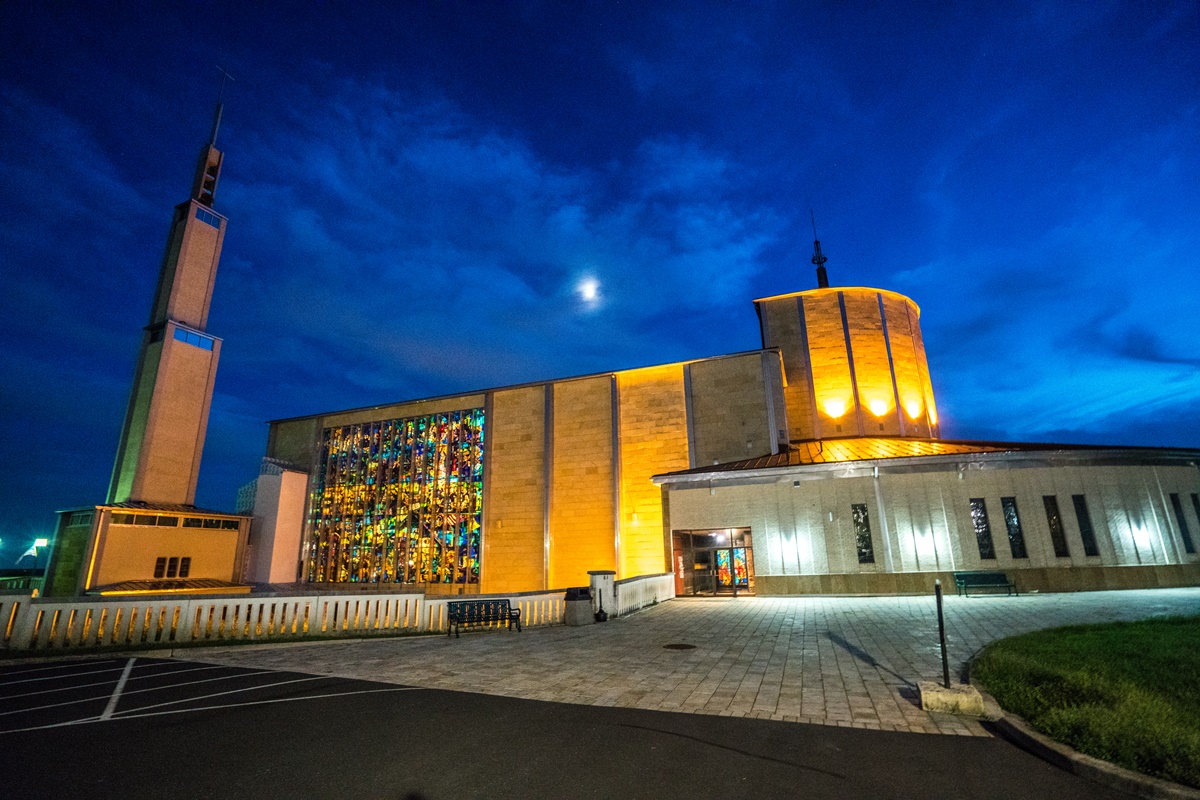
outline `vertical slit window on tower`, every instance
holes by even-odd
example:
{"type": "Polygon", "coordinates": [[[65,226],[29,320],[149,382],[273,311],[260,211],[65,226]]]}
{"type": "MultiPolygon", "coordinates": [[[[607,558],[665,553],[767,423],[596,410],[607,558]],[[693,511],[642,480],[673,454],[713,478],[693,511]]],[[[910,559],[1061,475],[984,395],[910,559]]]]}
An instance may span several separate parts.
{"type": "Polygon", "coordinates": [[[165,572],[167,559],[164,557],[160,557],[156,559],[153,575],[153,577],[157,579],[163,577],[165,572]]]}
{"type": "Polygon", "coordinates": [[[177,576],[178,572],[179,557],[170,557],[168,561],[166,577],[173,578],[177,576]]]}
{"type": "Polygon", "coordinates": [[[1070,556],[1064,528],[1056,496],[1051,495],[1043,497],[1044,506],[1052,543],[1056,557],[1063,558],[1070,556]]]}
{"type": "Polygon", "coordinates": [[[190,573],[190,565],[191,557],[183,557],[180,559],[178,577],[183,578],[187,578],[190,573]]]}
{"type": "Polygon", "coordinates": [[[1011,552],[1013,558],[1028,558],[1023,532],[1020,521],[1015,497],[1002,497],[1001,501],[1011,552]]]}
{"type": "Polygon", "coordinates": [[[1072,495],[1072,497],[1085,554],[1089,556],[1099,556],[1098,548],[1087,505],[1085,495],[1072,495]]]}
{"type": "MultiPolygon", "coordinates": [[[[1170,497],[1173,509],[1186,552],[1190,554],[1195,552],[1194,545],[1184,513],[1183,507],[1178,493],[1171,493],[1170,497]]],[[[1194,493],[1193,497],[1194,501],[1196,497],[1194,493]]]]}
{"type": "Polygon", "coordinates": [[[858,560],[859,564],[875,563],[868,512],[866,504],[852,504],[852,514],[858,560]]]}
{"type": "Polygon", "coordinates": [[[970,498],[971,517],[977,540],[980,558],[984,560],[991,560],[996,558],[985,501],[983,498],[970,498]]]}

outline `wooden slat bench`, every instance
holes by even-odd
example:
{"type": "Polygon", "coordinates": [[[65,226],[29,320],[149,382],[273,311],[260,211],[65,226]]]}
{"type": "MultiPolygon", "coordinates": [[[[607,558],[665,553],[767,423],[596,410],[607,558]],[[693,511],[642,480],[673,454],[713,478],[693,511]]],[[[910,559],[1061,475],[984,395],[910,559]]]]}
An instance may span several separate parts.
{"type": "Polygon", "coordinates": [[[1002,572],[976,572],[954,572],[954,580],[960,596],[969,596],[971,589],[980,589],[1005,588],[1007,594],[1019,593],[1014,581],[1010,581],[1006,574],[1002,572]]]}
{"type": "Polygon", "coordinates": [[[508,599],[492,599],[488,600],[452,601],[447,603],[448,637],[452,631],[457,639],[461,628],[470,625],[482,625],[499,622],[504,622],[511,631],[514,621],[518,631],[521,631],[520,610],[512,608],[508,599]]]}

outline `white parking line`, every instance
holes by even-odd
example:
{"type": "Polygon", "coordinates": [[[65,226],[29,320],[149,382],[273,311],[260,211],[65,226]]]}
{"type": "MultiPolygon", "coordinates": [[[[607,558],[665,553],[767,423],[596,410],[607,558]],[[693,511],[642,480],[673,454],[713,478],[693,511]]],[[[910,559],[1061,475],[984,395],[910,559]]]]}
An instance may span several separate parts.
{"type": "Polygon", "coordinates": [[[126,715],[145,711],[150,709],[199,701],[232,694],[269,688],[296,683],[329,679],[329,676],[312,676],[250,687],[245,687],[228,691],[180,699],[129,710],[124,712],[119,712],[114,716],[124,719],[126,715]]]}
{"type": "MultiPolygon", "coordinates": [[[[72,700],[35,707],[24,708],[0,712],[0,717],[18,713],[38,711],[53,708],[93,702],[109,698],[109,704],[115,707],[114,699],[122,693],[123,684],[120,681],[112,694],[72,700]]],[[[213,678],[134,690],[123,692],[125,696],[153,691],[157,691],[195,684],[263,674],[273,674],[274,670],[261,670],[252,672],[240,672],[235,674],[213,678]]]]}
{"type": "Polygon", "coordinates": [[[303,696],[290,698],[283,698],[191,708],[160,711],[144,714],[137,714],[130,711],[106,720],[94,717],[71,721],[4,731],[0,730],[0,735],[76,725],[97,723],[102,721],[109,722],[147,717],[259,705],[320,699],[365,694],[422,690],[422,687],[389,687],[389,688],[303,696]]]}
{"type": "Polygon", "coordinates": [[[100,718],[102,720],[110,718],[115,710],[120,696],[123,689],[135,664],[136,658],[130,658],[126,664],[124,669],[100,718]]]}
{"type": "Polygon", "coordinates": [[[117,719],[136,719],[140,717],[145,717],[184,713],[199,711],[231,708],[278,703],[375,693],[397,692],[422,690],[422,687],[391,687],[382,689],[363,690],[288,698],[281,698],[201,707],[197,708],[178,709],[141,714],[127,711],[117,719]]]}
{"type": "MultiPolygon", "coordinates": [[[[115,663],[117,659],[108,659],[100,661],[78,662],[72,662],[50,666],[27,669],[20,669],[16,674],[22,675],[37,672],[47,671],[75,667],[83,665],[96,666],[109,663],[115,663]]],[[[4,673],[0,672],[0,677],[3,677],[4,673]]],[[[9,665],[10,668],[16,665],[9,665]]]]}
{"type": "MultiPolygon", "coordinates": [[[[111,679],[106,681],[84,684],[75,684],[67,686],[18,694],[0,696],[0,702],[7,700],[45,694],[61,692],[111,684],[111,679]]],[[[217,669],[221,667],[215,665],[176,670],[165,673],[135,675],[131,675],[129,680],[133,681],[158,677],[162,675],[174,675],[197,671],[217,669]]],[[[259,674],[257,671],[246,674],[259,674]]]]}
{"type": "Polygon", "coordinates": [[[93,670],[65,675],[45,676],[43,677],[12,681],[0,681],[0,687],[15,685],[25,683],[52,680],[60,680],[66,678],[85,676],[113,672],[121,671],[124,667],[111,667],[113,668],[98,670],[93,670]]]}

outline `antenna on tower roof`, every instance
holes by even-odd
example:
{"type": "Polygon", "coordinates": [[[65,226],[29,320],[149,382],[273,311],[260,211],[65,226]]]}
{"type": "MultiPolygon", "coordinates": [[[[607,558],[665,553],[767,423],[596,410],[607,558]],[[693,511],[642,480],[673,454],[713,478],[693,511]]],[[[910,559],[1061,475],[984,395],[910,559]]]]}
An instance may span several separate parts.
{"type": "Polygon", "coordinates": [[[214,117],[213,127],[210,135],[209,146],[214,147],[221,120],[223,107],[222,100],[224,87],[227,80],[235,80],[225,67],[217,65],[222,74],[222,79],[219,91],[214,117]]]}
{"type": "Polygon", "coordinates": [[[823,255],[819,239],[817,235],[815,224],[815,215],[812,209],[810,209],[810,216],[812,220],[812,224],[814,236],[814,253],[811,261],[817,268],[817,279],[819,288],[828,288],[829,284],[825,265],[827,258],[823,255]]]}

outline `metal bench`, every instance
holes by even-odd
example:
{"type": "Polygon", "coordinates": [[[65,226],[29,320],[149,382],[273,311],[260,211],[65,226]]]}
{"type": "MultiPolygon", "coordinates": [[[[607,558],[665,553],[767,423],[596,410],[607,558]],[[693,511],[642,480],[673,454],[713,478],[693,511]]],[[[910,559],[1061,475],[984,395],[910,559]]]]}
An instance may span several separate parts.
{"type": "Polygon", "coordinates": [[[1005,588],[1007,594],[1019,594],[1015,582],[1010,580],[1004,572],[954,572],[954,578],[959,596],[969,596],[971,589],[982,589],[1005,588]]]}
{"type": "Polygon", "coordinates": [[[460,628],[471,625],[482,625],[500,622],[505,623],[510,631],[515,621],[518,632],[521,631],[520,610],[512,608],[508,599],[492,599],[488,600],[452,601],[447,604],[448,636],[453,632],[458,639],[460,628]]]}

